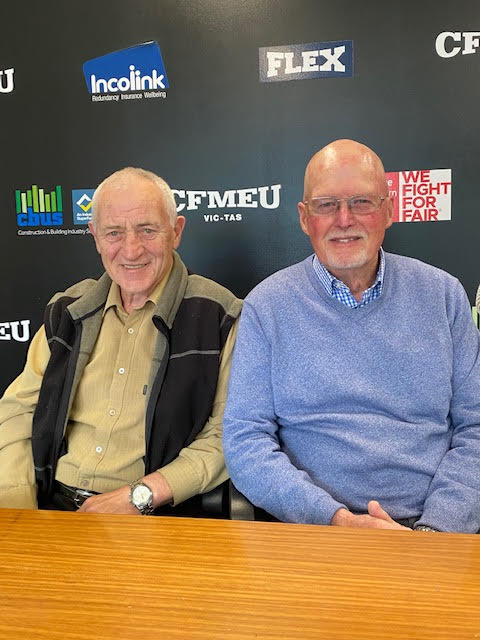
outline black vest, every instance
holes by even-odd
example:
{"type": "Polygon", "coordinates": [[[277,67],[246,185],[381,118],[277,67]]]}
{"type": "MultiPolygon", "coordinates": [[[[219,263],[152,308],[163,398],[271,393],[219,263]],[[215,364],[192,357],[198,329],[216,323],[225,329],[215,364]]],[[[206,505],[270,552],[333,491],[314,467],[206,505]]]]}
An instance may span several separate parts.
{"type": "MultiPolygon", "coordinates": [[[[219,302],[200,295],[182,299],[170,330],[159,316],[153,316],[153,321],[158,331],[163,333],[167,340],[168,348],[158,368],[149,396],[145,425],[145,475],[167,464],[177,457],[180,450],[192,442],[204,426],[210,415],[216,390],[219,367],[219,356],[238,311],[230,315],[219,302]]],[[[51,497],[58,459],[67,452],[68,446],[64,433],[75,371],[78,360],[83,323],[89,317],[103,312],[103,304],[81,318],[73,320],[67,308],[76,298],[63,296],[47,307],[44,322],[51,355],[44,375],[37,406],[33,418],[32,446],[38,494],[39,507],[45,505],[51,497]]]]}

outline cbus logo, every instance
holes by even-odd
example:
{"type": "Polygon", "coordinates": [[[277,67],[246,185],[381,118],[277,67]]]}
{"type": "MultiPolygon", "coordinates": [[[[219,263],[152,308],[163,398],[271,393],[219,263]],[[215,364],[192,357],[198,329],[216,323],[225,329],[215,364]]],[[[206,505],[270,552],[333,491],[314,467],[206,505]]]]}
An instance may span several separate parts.
{"type": "Polygon", "coordinates": [[[259,48],[259,69],[261,82],[269,82],[330,77],[351,77],[353,73],[353,41],[334,41],[326,42],[267,47],[259,48]]]}
{"type": "Polygon", "coordinates": [[[15,190],[15,198],[17,221],[18,227],[42,227],[59,226],[63,224],[63,202],[61,185],[57,185],[54,190],[48,191],[33,184],[30,188],[23,191],[19,189],[15,190]]]}
{"type": "Polygon", "coordinates": [[[0,71],[0,93],[11,93],[14,89],[14,68],[4,70],[0,71]]]}
{"type": "Polygon", "coordinates": [[[104,55],[88,61],[83,64],[83,71],[88,90],[92,97],[92,101],[97,101],[159,97],[166,97],[166,91],[169,87],[167,75],[160,48],[157,42],[151,41],[104,55]]]}

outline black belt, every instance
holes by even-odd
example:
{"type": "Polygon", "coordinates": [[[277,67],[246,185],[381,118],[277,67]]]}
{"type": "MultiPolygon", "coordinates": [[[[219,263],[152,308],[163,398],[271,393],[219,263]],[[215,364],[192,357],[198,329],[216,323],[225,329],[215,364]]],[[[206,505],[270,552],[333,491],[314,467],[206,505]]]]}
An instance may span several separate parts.
{"type": "Polygon", "coordinates": [[[59,494],[70,501],[77,509],[90,497],[94,495],[98,495],[98,492],[89,491],[78,488],[68,486],[58,481],[56,481],[54,485],[54,493],[59,494]]]}

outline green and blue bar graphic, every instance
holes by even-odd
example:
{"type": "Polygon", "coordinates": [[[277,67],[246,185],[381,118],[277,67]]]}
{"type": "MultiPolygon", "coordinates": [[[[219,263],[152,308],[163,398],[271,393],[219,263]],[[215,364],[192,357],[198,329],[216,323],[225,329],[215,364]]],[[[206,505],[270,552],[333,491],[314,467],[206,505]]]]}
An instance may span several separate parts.
{"type": "Polygon", "coordinates": [[[17,224],[22,227],[29,226],[57,226],[63,224],[63,207],[62,190],[60,185],[56,185],[55,189],[51,191],[46,190],[33,184],[30,189],[23,191],[19,189],[15,189],[15,197],[17,220],[17,224]]]}
{"type": "Polygon", "coordinates": [[[17,190],[15,191],[16,203],[16,214],[33,212],[38,213],[49,212],[53,213],[63,211],[62,195],[61,186],[57,185],[54,192],[46,193],[44,189],[40,188],[36,185],[32,185],[32,187],[24,192],[17,190]]]}

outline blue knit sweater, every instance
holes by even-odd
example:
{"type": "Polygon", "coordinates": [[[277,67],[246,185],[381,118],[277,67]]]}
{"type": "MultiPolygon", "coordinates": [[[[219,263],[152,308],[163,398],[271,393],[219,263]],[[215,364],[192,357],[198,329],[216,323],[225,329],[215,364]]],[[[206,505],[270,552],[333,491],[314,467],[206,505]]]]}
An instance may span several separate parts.
{"type": "Polygon", "coordinates": [[[458,280],[438,269],[412,259],[387,253],[382,296],[364,307],[352,310],[329,296],[312,269],[312,257],[272,275],[254,289],[245,300],[232,366],[229,394],[224,419],[224,449],[229,472],[235,485],[254,503],[283,521],[327,524],[341,505],[357,513],[366,513],[368,500],[377,499],[393,518],[419,517],[419,522],[446,531],[474,532],[480,529],[480,336],[473,324],[468,299],[458,280]]]}

